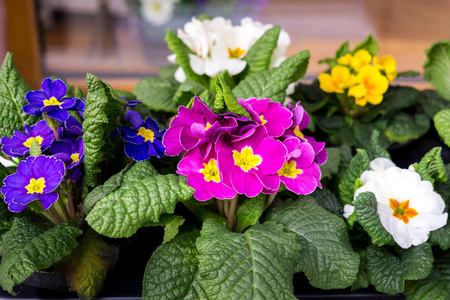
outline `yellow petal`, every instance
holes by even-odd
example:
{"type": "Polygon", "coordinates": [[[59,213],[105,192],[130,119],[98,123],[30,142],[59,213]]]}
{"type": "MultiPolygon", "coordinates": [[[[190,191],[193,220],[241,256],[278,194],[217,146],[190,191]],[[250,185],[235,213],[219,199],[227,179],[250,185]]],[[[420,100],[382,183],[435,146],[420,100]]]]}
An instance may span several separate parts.
{"type": "Polygon", "coordinates": [[[336,92],[337,87],[336,86],[332,79],[330,74],[326,73],[323,73],[319,75],[318,78],[320,84],[320,88],[324,91],[328,93],[332,93],[336,92]]]}
{"type": "Polygon", "coordinates": [[[352,55],[350,53],[346,53],[345,55],[338,58],[337,61],[339,64],[344,65],[350,65],[351,59],[352,59],[352,55]]]}
{"type": "Polygon", "coordinates": [[[367,94],[367,92],[366,88],[364,84],[359,84],[351,87],[350,88],[348,92],[348,96],[352,96],[356,98],[357,99],[363,97],[367,94]]]}
{"type": "Polygon", "coordinates": [[[341,66],[336,66],[332,68],[331,72],[331,76],[334,82],[339,83],[345,82],[349,79],[350,75],[350,71],[347,67],[341,66]]]}
{"type": "Polygon", "coordinates": [[[365,101],[366,101],[374,105],[377,105],[381,103],[383,99],[383,95],[368,95],[365,97],[365,101]]]}

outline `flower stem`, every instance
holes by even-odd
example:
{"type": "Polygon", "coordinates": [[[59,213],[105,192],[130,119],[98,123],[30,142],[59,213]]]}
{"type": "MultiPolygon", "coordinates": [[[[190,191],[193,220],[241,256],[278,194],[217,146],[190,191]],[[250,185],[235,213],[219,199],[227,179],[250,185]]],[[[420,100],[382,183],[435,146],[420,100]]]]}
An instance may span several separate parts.
{"type": "Polygon", "coordinates": [[[59,218],[59,219],[63,221],[67,221],[70,219],[66,209],[66,207],[64,203],[65,201],[61,195],[60,196],[56,202],[52,205],[53,210],[59,218]]]}
{"type": "Polygon", "coordinates": [[[76,220],[77,218],[75,209],[74,204],[74,202],[71,194],[68,194],[67,197],[67,201],[63,201],[65,202],[66,209],[69,216],[71,220],[76,220]]]}
{"type": "Polygon", "coordinates": [[[236,194],[236,196],[231,199],[228,204],[228,212],[226,215],[227,222],[231,230],[234,230],[235,224],[236,214],[236,210],[238,199],[238,194],[236,194]]]}
{"type": "Polygon", "coordinates": [[[58,223],[62,223],[62,221],[55,212],[52,208],[51,206],[47,211],[48,213],[54,221],[55,225],[60,224],[58,223]]]}
{"type": "Polygon", "coordinates": [[[264,212],[267,209],[274,200],[278,192],[278,190],[276,193],[272,194],[269,195],[266,200],[264,208],[264,212]]]}
{"type": "Polygon", "coordinates": [[[53,132],[56,140],[59,140],[58,127],[59,129],[60,122],[51,118],[45,113],[44,111],[43,116],[47,124],[53,132]]]}
{"type": "Polygon", "coordinates": [[[223,217],[224,215],[224,200],[222,200],[216,199],[216,202],[219,215],[223,217]]]}
{"type": "Polygon", "coordinates": [[[40,217],[41,216],[52,223],[54,225],[58,225],[58,222],[52,217],[51,213],[47,211],[44,211],[40,213],[40,217]]]}

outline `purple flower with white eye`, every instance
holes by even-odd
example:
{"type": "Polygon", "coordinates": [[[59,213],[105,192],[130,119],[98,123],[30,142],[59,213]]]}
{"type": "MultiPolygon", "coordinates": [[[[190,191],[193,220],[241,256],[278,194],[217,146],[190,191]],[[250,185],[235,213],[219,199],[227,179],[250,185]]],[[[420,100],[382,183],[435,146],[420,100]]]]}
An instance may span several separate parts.
{"type": "Polygon", "coordinates": [[[42,91],[29,91],[25,96],[25,100],[30,104],[24,106],[23,110],[25,113],[41,117],[42,113],[46,113],[49,117],[61,122],[67,120],[69,116],[68,110],[80,111],[84,111],[85,105],[83,101],[77,98],[63,98],[66,94],[67,90],[65,83],[59,79],[52,80],[51,78],[46,78],[41,85],[42,91]]]}
{"type": "Polygon", "coordinates": [[[12,138],[6,137],[1,138],[2,150],[7,156],[18,157],[23,156],[29,154],[30,148],[35,139],[41,147],[41,151],[43,152],[49,148],[55,136],[50,127],[46,124],[45,120],[42,120],[31,126],[25,125],[24,130],[24,134],[18,131],[14,131],[12,138]]]}
{"type": "Polygon", "coordinates": [[[51,205],[57,201],[58,197],[58,193],[54,191],[59,185],[65,173],[64,162],[54,157],[45,156],[41,155],[36,157],[29,157],[25,160],[20,162],[17,168],[17,172],[6,177],[4,181],[4,186],[0,189],[5,201],[8,205],[8,209],[13,212],[20,212],[24,210],[29,202],[39,200],[46,211],[51,205]]]}
{"type": "Polygon", "coordinates": [[[153,155],[159,158],[163,157],[165,154],[165,148],[162,142],[163,137],[166,130],[160,131],[158,124],[154,120],[149,117],[144,122],[141,116],[136,111],[128,111],[125,116],[125,119],[132,125],[133,129],[126,127],[121,127],[121,136],[125,143],[124,149],[127,156],[137,161],[147,160],[151,156],[153,155]]]}
{"type": "Polygon", "coordinates": [[[288,152],[287,158],[282,167],[278,172],[281,182],[285,185],[287,189],[295,193],[304,195],[312,193],[317,187],[321,187],[320,181],[321,173],[320,169],[317,163],[314,162],[315,154],[313,147],[309,143],[303,142],[296,137],[292,137],[285,140],[283,143],[286,147],[288,152]]]}
{"type": "Polygon", "coordinates": [[[76,139],[70,138],[63,140],[57,140],[53,141],[50,149],[50,153],[55,157],[63,161],[66,165],[67,170],[71,169],[81,164],[84,158],[83,141],[82,136],[76,139]]]}
{"type": "Polygon", "coordinates": [[[238,99],[238,102],[248,111],[254,121],[255,120],[258,124],[262,124],[267,130],[268,135],[272,137],[278,137],[284,134],[285,130],[292,125],[292,112],[279,103],[275,102],[270,102],[269,98],[260,99],[254,98],[250,98],[246,100],[242,99],[238,99]]]}

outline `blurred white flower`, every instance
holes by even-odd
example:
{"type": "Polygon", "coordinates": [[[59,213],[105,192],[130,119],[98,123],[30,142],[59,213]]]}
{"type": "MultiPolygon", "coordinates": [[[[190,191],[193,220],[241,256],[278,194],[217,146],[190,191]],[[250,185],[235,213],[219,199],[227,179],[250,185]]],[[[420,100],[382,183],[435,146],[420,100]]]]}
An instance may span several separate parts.
{"type": "Polygon", "coordinates": [[[156,26],[160,26],[166,23],[172,19],[174,7],[175,3],[179,2],[179,0],[140,0],[141,4],[140,10],[143,19],[147,22],[156,26]]]}
{"type": "Polygon", "coordinates": [[[411,245],[417,246],[427,241],[430,231],[438,229],[446,225],[448,217],[447,213],[444,213],[445,204],[441,196],[437,193],[433,191],[433,185],[428,181],[422,181],[419,174],[412,170],[397,168],[393,162],[386,158],[377,158],[370,163],[371,170],[363,172],[360,178],[364,185],[355,191],[355,199],[361,192],[373,192],[377,200],[378,209],[377,209],[380,220],[385,229],[391,234],[398,245],[405,249],[411,247],[411,245]]]}
{"type": "Polygon", "coordinates": [[[344,211],[343,216],[347,219],[352,215],[355,209],[356,208],[352,205],[346,204],[344,207],[344,211]]]}

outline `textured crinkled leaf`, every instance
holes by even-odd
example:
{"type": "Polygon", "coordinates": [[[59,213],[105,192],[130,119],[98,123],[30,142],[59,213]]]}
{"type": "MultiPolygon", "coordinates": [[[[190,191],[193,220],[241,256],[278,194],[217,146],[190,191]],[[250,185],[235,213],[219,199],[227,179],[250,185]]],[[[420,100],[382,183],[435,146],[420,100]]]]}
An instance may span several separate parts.
{"type": "Polygon", "coordinates": [[[379,216],[377,212],[377,201],[374,194],[371,192],[365,192],[359,194],[354,201],[355,210],[354,213],[356,216],[359,223],[363,226],[364,230],[368,233],[371,238],[373,243],[382,246],[386,244],[395,244],[392,235],[386,231],[381,222],[379,216]]]}
{"type": "Polygon", "coordinates": [[[433,119],[436,114],[440,111],[446,109],[450,109],[450,102],[446,100],[439,95],[436,90],[423,90],[420,95],[418,102],[420,106],[427,116],[431,119],[433,119]]]}
{"type": "MultiPolygon", "coordinates": [[[[215,95],[208,90],[205,89],[199,96],[200,99],[207,104],[208,107],[212,108],[214,107],[215,95]]],[[[192,102],[192,99],[191,100],[192,102]]]]}
{"type": "Polygon", "coordinates": [[[222,76],[218,75],[215,80],[216,96],[214,104],[215,111],[224,105],[219,105],[219,103],[224,103],[228,109],[228,110],[237,114],[251,118],[249,114],[245,108],[238,102],[236,97],[233,93],[230,88],[225,82],[222,76]]]}
{"type": "Polygon", "coordinates": [[[354,190],[356,180],[359,178],[364,171],[369,169],[370,162],[369,157],[367,153],[364,149],[357,149],[357,154],[353,157],[339,184],[339,193],[341,201],[345,204],[352,204],[354,195],[355,189],[354,190]]]}
{"type": "Polygon", "coordinates": [[[324,188],[322,189],[316,189],[311,195],[321,207],[334,214],[340,217],[342,217],[343,213],[343,207],[341,203],[334,193],[329,190],[330,189],[324,188]]]}
{"type": "Polygon", "coordinates": [[[443,98],[450,101],[450,40],[442,40],[432,45],[430,48],[425,51],[427,55],[427,59],[424,64],[424,76],[436,89],[443,98]]]}
{"type": "Polygon", "coordinates": [[[269,215],[267,220],[273,220],[283,225],[286,231],[295,233],[300,241],[302,247],[301,251],[300,260],[301,268],[305,273],[311,285],[323,289],[329,289],[344,288],[350,286],[355,280],[359,265],[359,255],[353,251],[348,239],[347,228],[342,218],[336,216],[320,207],[311,196],[307,196],[294,201],[286,201],[279,205],[275,206],[269,215]]]}
{"type": "Polygon", "coordinates": [[[193,53],[176,34],[172,31],[168,29],[165,39],[167,43],[168,47],[176,56],[176,63],[183,69],[185,74],[186,74],[186,78],[203,85],[207,88],[208,84],[204,77],[195,73],[192,69],[190,65],[190,61],[189,54],[193,53]]]}
{"type": "Polygon", "coordinates": [[[390,159],[391,158],[389,152],[381,145],[380,140],[380,131],[378,130],[374,130],[371,135],[370,137],[370,141],[366,150],[370,161],[374,160],[375,158],[382,157],[390,159]]]}
{"type": "Polygon", "coordinates": [[[354,283],[352,284],[351,289],[353,291],[360,289],[367,288],[370,284],[370,282],[368,278],[367,273],[365,269],[365,256],[366,252],[365,250],[361,250],[357,252],[360,256],[360,260],[361,262],[359,266],[359,270],[357,274],[357,277],[354,283]]]}
{"type": "Polygon", "coordinates": [[[146,106],[155,111],[162,111],[170,113],[177,113],[177,107],[174,102],[174,96],[178,89],[180,85],[175,79],[168,79],[153,77],[147,77],[138,82],[134,88],[134,92],[138,100],[142,101],[146,106]]]}
{"type": "Polygon", "coordinates": [[[379,47],[377,42],[372,35],[369,35],[368,37],[354,48],[352,52],[353,54],[357,52],[358,50],[363,49],[367,50],[372,56],[376,55],[378,53],[379,47]]]}
{"type": "Polygon", "coordinates": [[[21,108],[29,103],[24,98],[25,95],[30,89],[19,73],[15,66],[12,53],[7,52],[4,60],[0,69],[0,137],[12,137],[14,130],[23,131],[24,129],[24,125],[30,125],[34,123],[39,119],[33,115],[25,114],[21,108]]]}
{"type": "Polygon", "coordinates": [[[42,151],[38,141],[35,139],[34,139],[31,144],[30,149],[30,156],[36,157],[40,155],[42,155],[42,151]]]}
{"type": "Polygon", "coordinates": [[[149,222],[158,222],[161,214],[172,213],[178,201],[187,201],[193,194],[193,190],[186,182],[186,177],[172,174],[164,175],[154,175],[154,170],[150,163],[146,161],[138,162],[127,171],[122,180],[122,185],[98,201],[86,218],[89,225],[101,234],[111,237],[128,237],[135,233],[139,228],[145,225],[149,222]]]}
{"type": "Polygon", "coordinates": [[[171,222],[169,222],[165,225],[164,232],[163,244],[164,244],[172,240],[179,232],[179,227],[185,222],[184,218],[180,216],[176,216],[171,222]]]}
{"type": "MultiPolygon", "coordinates": [[[[88,194],[83,202],[83,209],[86,215],[91,211],[93,207],[98,201],[106,196],[117,188],[121,186],[124,176],[131,166],[132,165],[127,165],[123,170],[109,178],[104,184],[96,187],[88,194]]],[[[153,171],[149,166],[151,176],[158,175],[157,171],[153,168],[153,171]]]]}
{"type": "Polygon", "coordinates": [[[442,148],[440,147],[435,147],[428,152],[421,160],[418,165],[417,171],[420,175],[422,180],[427,180],[433,183],[438,182],[443,182],[447,181],[447,177],[444,163],[441,156],[442,148]]]}
{"type": "Polygon", "coordinates": [[[199,252],[199,268],[200,278],[209,300],[221,299],[296,299],[293,293],[292,279],[299,256],[300,245],[293,234],[283,232],[283,226],[273,223],[257,224],[248,229],[245,233],[238,233],[230,231],[227,227],[209,218],[203,224],[201,235],[197,240],[197,248],[199,252]]]}
{"type": "Polygon", "coordinates": [[[347,126],[344,116],[338,115],[333,115],[329,117],[314,117],[314,120],[320,129],[327,133],[333,133],[337,131],[340,128],[347,126]]]}
{"type": "Polygon", "coordinates": [[[266,31],[253,45],[248,51],[244,59],[247,61],[248,70],[247,74],[251,74],[261,72],[269,69],[271,58],[273,52],[277,46],[278,39],[281,29],[279,26],[274,26],[266,31]]]}
{"type": "Polygon", "coordinates": [[[430,121],[425,114],[417,114],[413,117],[406,113],[397,113],[394,117],[389,124],[385,130],[385,134],[391,142],[403,143],[410,139],[417,138],[425,134],[428,130],[430,126],[430,121]]]}
{"type": "Polygon", "coordinates": [[[142,296],[144,300],[168,300],[185,299],[189,300],[208,299],[204,291],[202,286],[203,282],[199,277],[198,266],[199,262],[198,257],[198,251],[196,247],[196,241],[200,234],[198,230],[194,230],[186,233],[181,233],[169,242],[162,245],[155,250],[147,264],[144,275],[143,284],[143,292],[142,296]]]}
{"type": "Polygon", "coordinates": [[[65,222],[51,228],[43,224],[34,223],[26,218],[16,218],[10,230],[3,235],[1,247],[2,258],[0,268],[0,284],[5,291],[14,294],[13,289],[14,286],[21,283],[30,276],[33,272],[48,268],[70,253],[78,245],[77,238],[82,232],[75,222],[65,222]]]}
{"type": "Polygon", "coordinates": [[[241,81],[239,83],[232,91],[236,96],[238,98],[247,99],[253,97],[259,98],[260,100],[264,88],[269,82],[271,74],[271,71],[264,71],[257,73],[251,74],[241,81]]]}
{"type": "Polygon", "coordinates": [[[237,223],[235,231],[237,232],[241,232],[249,226],[256,224],[264,211],[265,203],[267,195],[263,194],[259,194],[259,195],[253,198],[247,199],[242,204],[237,211],[237,223]]]}
{"type": "Polygon", "coordinates": [[[108,273],[114,266],[118,258],[119,252],[119,248],[105,242],[102,237],[92,230],[88,230],[85,235],[81,238],[79,246],[73,252],[58,263],[57,268],[64,273],[72,290],[76,291],[81,299],[94,299],[102,288],[108,273]]]}
{"type": "Polygon", "coordinates": [[[434,260],[431,244],[427,243],[422,244],[417,246],[413,246],[407,249],[402,249],[400,253],[401,260],[402,274],[402,278],[405,280],[416,280],[425,279],[430,273],[432,269],[434,260]]]}
{"type": "Polygon", "coordinates": [[[401,259],[391,253],[385,248],[372,245],[368,247],[366,255],[366,268],[368,277],[372,285],[374,285],[377,291],[388,294],[393,294],[402,293],[406,284],[402,276],[402,269],[400,261],[401,259]]]}
{"type": "Polygon", "coordinates": [[[84,116],[83,129],[84,133],[83,137],[84,147],[84,178],[83,182],[84,192],[87,192],[87,188],[96,186],[97,181],[97,174],[101,172],[98,164],[106,159],[113,148],[110,137],[113,132],[119,124],[119,117],[124,113],[122,106],[128,102],[115,94],[110,85],[101,81],[98,77],[88,73],[86,79],[88,93],[86,97],[86,108],[83,115],[84,116]]]}
{"type": "Polygon", "coordinates": [[[330,178],[339,171],[339,166],[341,154],[340,155],[340,150],[341,149],[333,147],[335,148],[326,147],[327,155],[327,159],[325,163],[321,165],[320,164],[321,175],[322,173],[322,178],[330,178]]]}
{"type": "Polygon", "coordinates": [[[174,97],[174,101],[176,106],[177,107],[181,105],[185,106],[188,104],[192,97],[201,95],[206,89],[205,87],[198,83],[190,80],[187,80],[181,84],[176,92],[174,97]]]}
{"type": "Polygon", "coordinates": [[[420,96],[421,92],[415,88],[404,86],[391,86],[383,96],[383,102],[380,104],[379,109],[383,109],[390,110],[394,109],[399,110],[405,109],[409,107],[414,106],[417,102],[420,96]]]}
{"type": "Polygon", "coordinates": [[[114,89],[114,93],[119,96],[125,98],[127,101],[136,99],[136,95],[134,95],[134,93],[127,91],[114,89]]]}
{"type": "Polygon", "coordinates": [[[450,109],[446,109],[439,112],[435,115],[433,119],[434,121],[435,127],[439,134],[444,140],[445,144],[450,147],[450,109]]]}
{"type": "Polygon", "coordinates": [[[444,250],[448,250],[450,247],[450,222],[448,221],[447,220],[447,224],[443,227],[430,233],[429,242],[434,245],[438,245],[444,250]]]}
{"type": "Polygon", "coordinates": [[[442,254],[435,260],[433,268],[430,274],[427,278],[417,281],[407,281],[405,289],[404,294],[407,300],[443,299],[441,300],[450,299],[450,253],[447,251],[442,254]]]}

